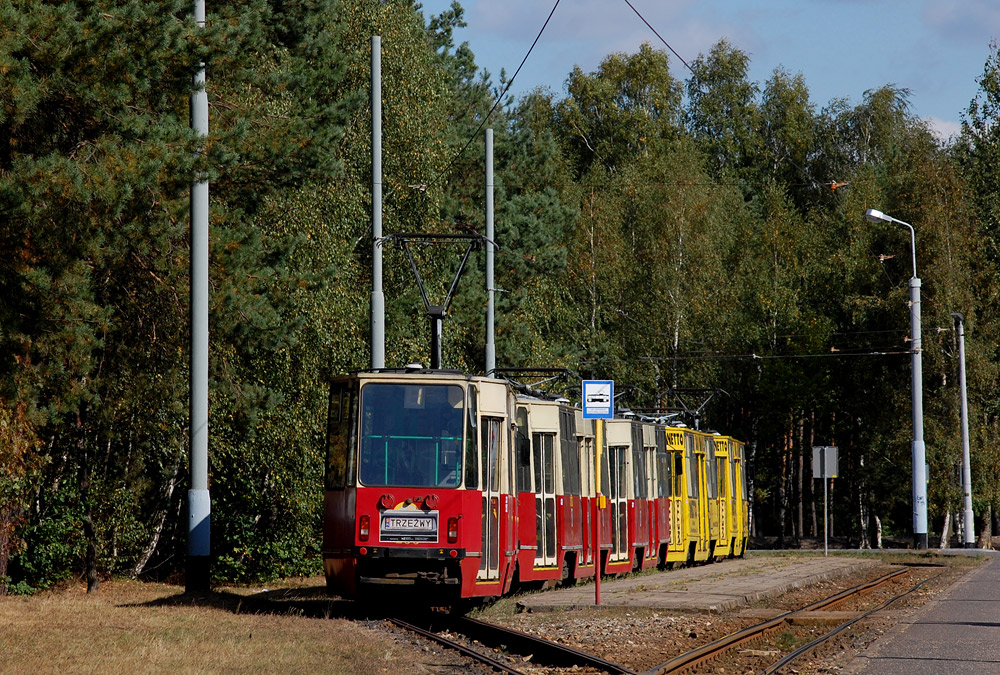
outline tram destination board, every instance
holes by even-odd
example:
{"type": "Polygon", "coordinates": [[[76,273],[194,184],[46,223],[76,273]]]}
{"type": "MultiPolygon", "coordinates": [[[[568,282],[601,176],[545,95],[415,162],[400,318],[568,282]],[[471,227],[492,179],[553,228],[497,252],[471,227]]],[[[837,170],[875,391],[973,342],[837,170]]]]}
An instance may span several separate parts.
{"type": "Polygon", "coordinates": [[[438,511],[413,513],[396,511],[384,512],[380,519],[380,534],[379,538],[381,542],[438,542],[438,511]]]}

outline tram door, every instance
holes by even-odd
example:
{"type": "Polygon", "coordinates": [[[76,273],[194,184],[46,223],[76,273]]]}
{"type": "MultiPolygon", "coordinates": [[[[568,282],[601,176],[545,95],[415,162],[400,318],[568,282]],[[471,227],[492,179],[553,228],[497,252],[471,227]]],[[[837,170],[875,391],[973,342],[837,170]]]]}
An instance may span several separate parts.
{"type": "Polygon", "coordinates": [[[483,417],[481,421],[482,432],[480,450],[483,470],[482,509],[482,543],[480,565],[477,580],[493,580],[499,578],[500,554],[500,494],[501,484],[500,457],[502,420],[498,418],[483,417]]]}
{"type": "Polygon", "coordinates": [[[556,515],[555,492],[555,435],[551,433],[535,433],[532,437],[535,500],[536,504],[536,548],[535,567],[556,566],[556,515]]]}
{"type": "Polygon", "coordinates": [[[628,491],[629,481],[627,467],[629,446],[609,446],[608,451],[610,468],[609,505],[611,509],[611,522],[612,548],[609,560],[614,561],[628,560],[628,548],[627,544],[628,530],[628,491]]]}

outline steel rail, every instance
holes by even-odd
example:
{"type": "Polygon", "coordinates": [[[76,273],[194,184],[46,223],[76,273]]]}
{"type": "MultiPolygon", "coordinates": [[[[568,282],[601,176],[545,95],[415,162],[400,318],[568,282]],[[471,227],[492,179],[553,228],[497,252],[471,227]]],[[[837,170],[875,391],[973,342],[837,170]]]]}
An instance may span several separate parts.
{"type": "Polygon", "coordinates": [[[390,618],[391,623],[404,630],[415,633],[423,637],[455,650],[466,656],[491,667],[498,671],[512,675],[526,675],[521,671],[517,670],[498,660],[467,647],[453,640],[448,639],[434,633],[398,619],[390,618]]]}
{"type": "Polygon", "coordinates": [[[853,619],[841,624],[834,629],[791,652],[764,670],[764,675],[772,675],[776,673],[800,656],[808,652],[818,645],[828,640],[854,624],[884,609],[898,600],[914,592],[930,581],[937,578],[941,573],[920,582],[911,588],[887,600],[877,607],[870,610],[853,619]]]}
{"type": "Polygon", "coordinates": [[[886,583],[909,571],[904,568],[879,577],[798,609],[789,611],[771,619],[741,630],[673,658],[650,669],[643,675],[665,675],[679,673],[716,658],[721,653],[745,642],[756,639],[766,632],[778,628],[794,615],[827,608],[834,606],[855,595],[886,583]]]}
{"type": "Polygon", "coordinates": [[[575,648],[532,635],[494,624],[467,617],[463,617],[456,622],[456,630],[485,644],[501,644],[520,652],[533,654],[532,662],[559,667],[585,666],[602,670],[613,675],[637,675],[636,672],[621,665],[575,648]]]}

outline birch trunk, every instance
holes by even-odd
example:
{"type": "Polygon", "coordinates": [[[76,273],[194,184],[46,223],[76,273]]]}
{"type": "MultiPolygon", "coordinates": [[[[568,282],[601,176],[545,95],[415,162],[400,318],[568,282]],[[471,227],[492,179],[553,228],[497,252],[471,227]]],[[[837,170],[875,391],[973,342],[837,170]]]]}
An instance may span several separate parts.
{"type": "Polygon", "coordinates": [[[939,547],[942,548],[949,548],[952,523],[952,512],[950,506],[946,511],[939,547]]]}

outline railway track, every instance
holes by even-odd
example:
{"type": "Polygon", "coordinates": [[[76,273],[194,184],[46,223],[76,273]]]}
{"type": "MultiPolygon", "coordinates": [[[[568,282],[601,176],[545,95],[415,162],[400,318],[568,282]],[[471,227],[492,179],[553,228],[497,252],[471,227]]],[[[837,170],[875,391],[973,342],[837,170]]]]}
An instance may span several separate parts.
{"type": "MultiPolygon", "coordinates": [[[[692,671],[745,643],[761,639],[766,634],[782,627],[793,618],[811,611],[829,610],[864,593],[869,592],[907,573],[909,569],[903,568],[851,588],[801,608],[787,612],[767,621],[751,626],[657,665],[647,671],[643,675],[673,675],[692,671]]],[[[885,608],[894,602],[918,589],[931,579],[926,579],[906,591],[891,598],[877,607],[850,620],[786,655],[766,669],[764,673],[778,673],[796,659],[855,623],[885,608]]]]}
{"type": "Polygon", "coordinates": [[[483,652],[469,648],[460,642],[440,635],[430,630],[422,628],[399,619],[392,618],[387,620],[399,628],[419,635],[427,639],[454,650],[478,662],[486,665],[498,671],[512,675],[524,675],[522,672],[495,658],[483,652]]]}
{"type": "MultiPolygon", "coordinates": [[[[468,617],[463,617],[447,621],[447,629],[492,649],[501,649],[506,653],[513,652],[530,658],[533,664],[564,668],[589,667],[614,675],[637,675],[635,671],[592,654],[536,636],[468,617]]],[[[442,635],[428,628],[424,628],[392,617],[390,622],[400,628],[415,633],[444,646],[458,651],[468,657],[502,672],[516,675],[522,672],[485,652],[471,648],[462,642],[442,635]]]]}

